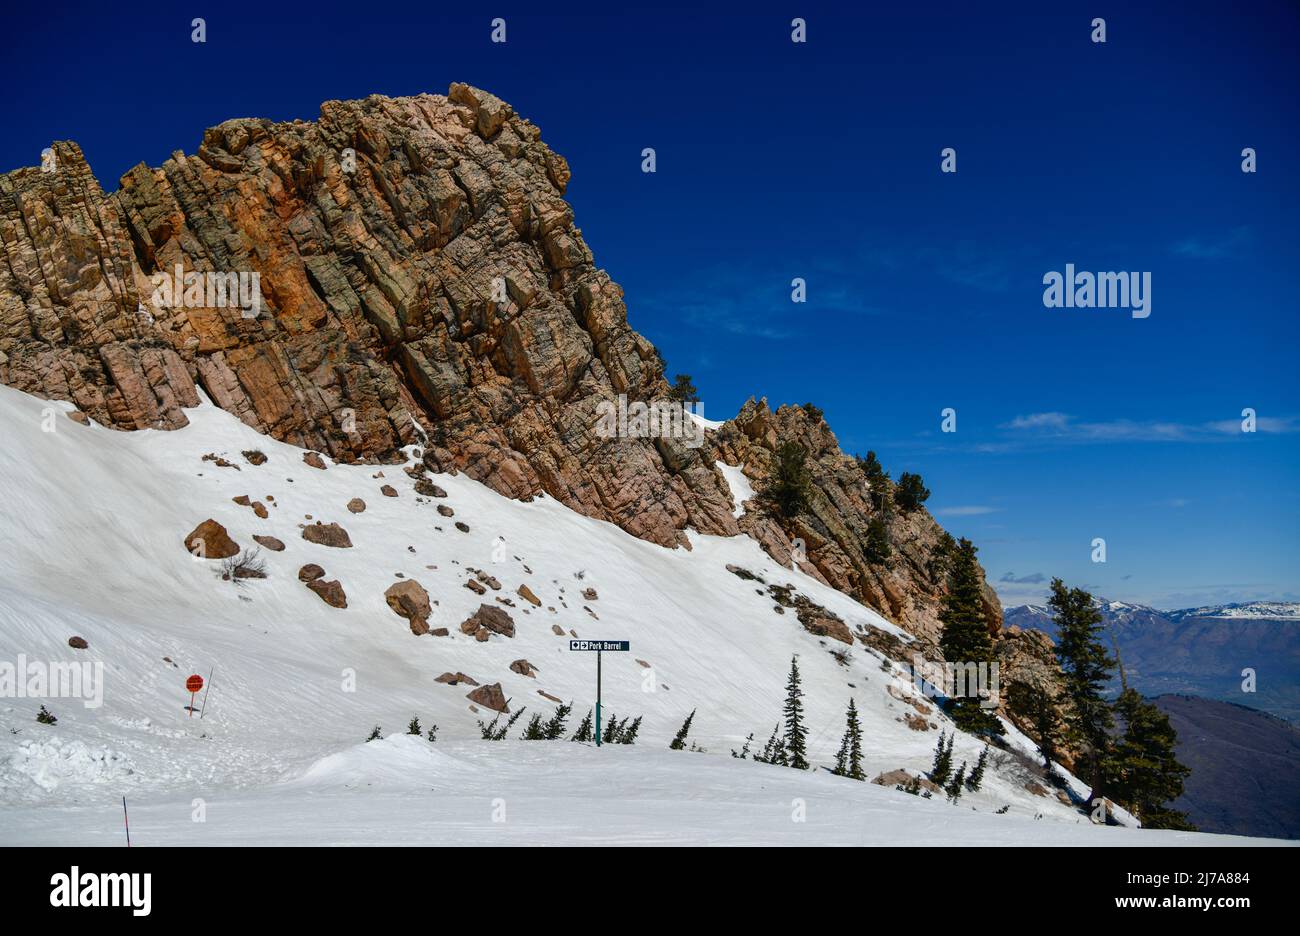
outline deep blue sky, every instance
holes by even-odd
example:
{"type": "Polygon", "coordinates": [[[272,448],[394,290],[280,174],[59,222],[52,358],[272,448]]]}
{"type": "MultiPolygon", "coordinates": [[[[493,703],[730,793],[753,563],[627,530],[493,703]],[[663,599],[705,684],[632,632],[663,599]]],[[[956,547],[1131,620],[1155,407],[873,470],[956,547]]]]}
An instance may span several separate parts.
{"type": "Polygon", "coordinates": [[[921,471],[934,493],[928,505],[953,532],[975,539],[990,577],[1010,604],[1040,594],[1052,574],[1111,597],[1170,607],[1260,597],[1300,599],[1300,408],[1296,361],[1298,273],[1297,64],[1300,16],[1294,3],[905,4],[851,13],[802,2],[716,14],[659,5],[614,14],[567,3],[540,17],[512,4],[470,15],[436,12],[439,5],[306,4],[21,4],[9,10],[1,45],[7,72],[0,170],[34,164],[52,139],[78,140],[107,190],[128,167],[196,148],[205,127],[235,116],[313,119],[323,99],[438,92],[461,80],[492,90],[533,121],[574,170],[568,197],[597,260],[626,290],[631,321],[701,387],[706,416],[727,418],[751,395],[821,405],[846,451],[876,450],[890,472],[921,471]],[[1125,310],[1044,309],[1042,274],[1065,267],[1152,272],[1152,316],[1134,321],[1125,310]],[[1261,432],[1229,432],[1244,406],[1259,411],[1261,432]],[[489,43],[489,19],[507,18],[508,43],[489,43]],[[957,148],[958,174],[939,173],[939,150],[957,148]],[[808,44],[789,42],[791,17],[808,19],[808,44]],[[808,304],[789,302],[790,279],[808,280],[808,304]],[[190,42],[191,17],[207,17],[208,43],[190,42]],[[942,408],[958,410],[958,433],[939,434],[942,408]],[[1240,172],[1242,147],[1258,150],[1259,173],[1240,172]],[[640,150],[657,149],[658,173],[640,172],[640,150]],[[1106,17],[1108,42],[1090,42],[1092,17],[1106,17]],[[1092,538],[1107,539],[1108,562],[1090,562],[1092,538]]]}

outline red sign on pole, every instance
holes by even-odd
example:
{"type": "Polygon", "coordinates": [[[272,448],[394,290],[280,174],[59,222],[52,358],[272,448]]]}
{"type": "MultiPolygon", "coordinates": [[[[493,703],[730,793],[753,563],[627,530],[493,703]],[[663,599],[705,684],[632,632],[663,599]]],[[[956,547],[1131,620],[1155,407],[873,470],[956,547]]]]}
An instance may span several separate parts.
{"type": "Polygon", "coordinates": [[[186,689],[191,692],[191,703],[189,707],[189,717],[193,716],[194,703],[197,692],[203,689],[204,682],[203,678],[199,675],[193,674],[186,679],[186,689]]]}

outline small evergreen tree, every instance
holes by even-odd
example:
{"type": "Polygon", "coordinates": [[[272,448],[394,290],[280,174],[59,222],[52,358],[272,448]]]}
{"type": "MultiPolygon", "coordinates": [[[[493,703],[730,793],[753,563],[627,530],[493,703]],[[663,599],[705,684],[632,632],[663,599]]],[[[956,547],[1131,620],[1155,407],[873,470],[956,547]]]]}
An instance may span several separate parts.
{"type": "Polygon", "coordinates": [[[540,713],[534,713],[521,736],[521,740],[545,740],[545,735],[540,713]]]}
{"type": "Polygon", "coordinates": [[[427,740],[430,742],[436,742],[436,738],[438,727],[435,723],[427,730],[427,740]]]}
{"type": "Polygon", "coordinates": [[[409,722],[407,733],[413,735],[419,735],[423,733],[418,720],[418,715],[409,722]]]}
{"type": "Polygon", "coordinates": [[[681,750],[685,748],[685,744],[696,710],[692,710],[670,744],[670,750],[681,750]]]}
{"type": "Polygon", "coordinates": [[[754,738],[752,731],[748,736],[739,752],[734,749],[731,750],[731,757],[741,759],[748,759],[754,738]]]}
{"type": "Polygon", "coordinates": [[[930,491],[924,486],[922,478],[919,474],[904,472],[899,478],[894,494],[894,501],[903,512],[908,513],[915,511],[930,497],[930,491]]]}
{"type": "Polygon", "coordinates": [[[593,714],[590,709],[581,722],[577,730],[570,740],[577,742],[590,742],[594,739],[593,728],[593,714]]]}
{"type": "Polygon", "coordinates": [[[753,755],[754,760],[761,763],[780,765],[785,765],[787,761],[784,740],[779,736],[780,722],[774,728],[773,732],[764,747],[762,753],[753,755]]]}
{"type": "Polygon", "coordinates": [[[888,526],[884,517],[877,514],[868,523],[864,547],[864,554],[869,563],[876,565],[882,565],[888,560],[892,552],[889,537],[888,526]]]}
{"type": "Polygon", "coordinates": [[[945,788],[949,802],[955,804],[961,797],[967,769],[967,763],[963,761],[957,773],[953,775],[950,781],[945,788]]]}
{"type": "Polygon", "coordinates": [[[792,664],[786,687],[786,699],[783,712],[785,725],[785,748],[791,768],[805,770],[810,766],[806,758],[806,741],[807,731],[804,724],[801,681],[797,663],[797,657],[792,657],[792,664]]]}
{"type": "Polygon", "coordinates": [[[865,780],[862,765],[861,729],[854,700],[850,698],[846,716],[846,728],[836,760],[834,774],[857,780],[865,780]]]}
{"type": "Polygon", "coordinates": [[[620,730],[616,741],[620,744],[625,744],[629,745],[634,744],[642,721],[642,716],[638,716],[633,720],[632,724],[624,730],[620,724],[620,730]]]}
{"type": "Polygon", "coordinates": [[[626,722],[626,717],[621,726],[614,715],[611,714],[602,734],[602,743],[607,744],[613,743],[617,741],[626,722]]]}
{"type": "Polygon", "coordinates": [[[36,716],[36,721],[41,724],[48,725],[53,725],[57,724],[58,719],[42,704],[36,716]]]}
{"type": "Polygon", "coordinates": [[[966,788],[972,792],[976,792],[980,789],[984,775],[990,750],[987,743],[981,752],[974,769],[966,780],[966,788]]]}
{"type": "Polygon", "coordinates": [[[811,489],[811,483],[806,465],[806,452],[802,446],[794,442],[786,442],[778,447],[774,456],[772,474],[764,492],[766,497],[772,501],[783,516],[790,518],[800,513],[804,508],[811,489]]]}
{"type": "MultiPolygon", "coordinates": [[[[946,739],[945,734],[942,729],[935,750],[931,769],[929,773],[929,780],[942,787],[949,778],[951,770],[952,752],[952,740],[946,739]]],[[[955,731],[953,736],[955,740],[955,731]]]]}
{"type": "Polygon", "coordinates": [[[1101,694],[1115,664],[1100,640],[1102,617],[1090,593],[1078,588],[1068,589],[1059,578],[1053,578],[1048,605],[1053,613],[1058,633],[1055,651],[1065,678],[1064,691],[1071,704],[1067,725],[1070,735],[1082,748],[1082,763],[1086,767],[1092,788],[1088,798],[1089,805],[1104,796],[1104,764],[1110,745],[1110,730],[1113,726],[1112,712],[1101,694]]]}
{"type": "Polygon", "coordinates": [[[383,738],[380,726],[376,725],[370,734],[366,739],[366,742],[382,739],[383,738]]]}
{"type": "Polygon", "coordinates": [[[690,375],[682,374],[677,374],[673,384],[668,393],[669,398],[679,403],[693,403],[698,401],[699,395],[690,375]]]}
{"type": "Polygon", "coordinates": [[[521,715],[526,711],[526,707],[521,708],[511,715],[505,723],[498,726],[500,714],[493,718],[492,722],[487,724],[479,720],[478,725],[483,739],[496,741],[503,740],[521,715]]]}
{"type": "Polygon", "coordinates": [[[543,727],[544,740],[557,740],[561,738],[565,730],[567,719],[572,710],[572,702],[559,706],[543,727]]]}

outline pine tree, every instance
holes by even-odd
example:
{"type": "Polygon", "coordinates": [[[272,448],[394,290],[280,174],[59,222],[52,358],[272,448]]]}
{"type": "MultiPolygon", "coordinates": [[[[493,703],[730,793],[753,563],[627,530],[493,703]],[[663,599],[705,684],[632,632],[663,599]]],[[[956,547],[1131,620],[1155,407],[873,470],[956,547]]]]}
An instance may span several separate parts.
{"type": "Polygon", "coordinates": [[[696,711],[692,710],[670,744],[670,750],[681,750],[685,748],[685,744],[688,733],[696,711]]]}
{"type": "Polygon", "coordinates": [[[1063,726],[1058,711],[1059,703],[1048,687],[1026,683],[1013,683],[1008,692],[1008,708],[1013,714],[1027,722],[1032,732],[1037,735],[1039,749],[1044,761],[1044,768],[1050,771],[1052,763],[1056,759],[1063,726]]]}
{"type": "MultiPolygon", "coordinates": [[[[952,756],[952,741],[945,738],[945,734],[942,729],[935,750],[931,769],[929,773],[930,780],[939,786],[943,786],[950,776],[952,756]]],[[[955,731],[953,736],[955,740],[955,731]]]]}
{"type": "Polygon", "coordinates": [[[948,710],[955,723],[964,730],[978,734],[1001,734],[1005,731],[996,717],[981,705],[980,686],[970,686],[970,677],[983,663],[986,668],[994,662],[994,652],[984,611],[983,580],[976,558],[976,549],[968,539],[962,538],[952,559],[951,583],[939,615],[943,630],[940,641],[940,648],[945,660],[962,671],[964,685],[949,703],[948,710]]]}
{"type": "Polygon", "coordinates": [[[534,713],[521,736],[521,740],[544,740],[545,736],[540,713],[534,713]]]}
{"type": "Polygon", "coordinates": [[[438,727],[435,723],[427,730],[427,740],[430,742],[436,742],[436,738],[438,727]]]}
{"type": "Polygon", "coordinates": [[[791,768],[805,770],[810,766],[806,758],[806,728],[804,724],[801,681],[797,663],[797,657],[792,657],[792,664],[787,683],[784,710],[785,734],[785,746],[791,768]]]}
{"type": "Polygon", "coordinates": [[[985,771],[990,749],[987,743],[981,752],[974,769],[966,780],[966,788],[972,792],[976,792],[980,789],[985,771]]]}
{"type": "Polygon", "coordinates": [[[506,722],[498,727],[500,715],[495,716],[491,722],[486,724],[479,719],[478,724],[483,739],[496,741],[503,740],[520,716],[526,711],[526,707],[521,708],[511,715],[506,722]]]}
{"type": "Polygon", "coordinates": [[[48,725],[53,725],[57,724],[58,719],[42,704],[39,711],[36,716],[36,721],[41,724],[48,725]]]}
{"type": "Polygon", "coordinates": [[[1191,771],[1176,760],[1177,735],[1168,718],[1158,707],[1144,699],[1137,691],[1126,687],[1115,703],[1115,710],[1125,725],[1123,735],[1114,746],[1106,765],[1108,795],[1131,812],[1148,828],[1194,829],[1183,812],[1164,806],[1183,794],[1185,778],[1191,771]]]}
{"type": "Polygon", "coordinates": [[[753,759],[757,762],[778,765],[786,765],[787,759],[784,740],[779,734],[780,726],[779,721],[764,747],[762,753],[753,755],[753,759]]]}
{"type": "Polygon", "coordinates": [[[904,472],[899,478],[894,495],[895,502],[904,513],[909,513],[919,509],[924,502],[929,498],[931,492],[924,486],[922,478],[919,474],[904,472]]]}
{"type": "Polygon", "coordinates": [[[750,755],[750,751],[754,738],[752,731],[744,743],[741,750],[738,752],[734,749],[731,750],[731,757],[741,759],[748,759],[750,755]]]}
{"type": "Polygon", "coordinates": [[[699,392],[693,383],[690,375],[682,374],[677,374],[673,384],[668,393],[669,398],[680,403],[690,403],[697,402],[699,398],[699,392]]]}
{"type": "Polygon", "coordinates": [[[1113,725],[1112,713],[1101,693],[1115,664],[1099,639],[1102,617],[1090,593],[1078,588],[1068,589],[1058,577],[1051,582],[1051,595],[1048,604],[1053,613],[1058,633],[1055,651],[1065,678],[1064,691],[1072,707],[1066,723],[1070,736],[1082,747],[1082,763],[1086,765],[1091,786],[1088,803],[1092,804],[1104,795],[1104,764],[1110,744],[1109,732],[1113,725]]]}
{"type": "Polygon", "coordinates": [[[967,763],[963,761],[958,771],[951,779],[945,789],[949,802],[954,804],[961,798],[967,767],[967,763]]]}
{"type": "Polygon", "coordinates": [[[882,565],[888,560],[892,551],[889,539],[888,527],[885,518],[879,515],[872,518],[868,523],[864,547],[864,554],[869,563],[876,565],[882,565]]]}
{"type": "Polygon", "coordinates": [[[865,779],[862,767],[861,729],[854,700],[850,698],[846,716],[846,729],[836,759],[836,765],[831,773],[857,780],[865,779]]]}
{"type": "Polygon", "coordinates": [[[375,740],[379,740],[383,738],[380,726],[376,725],[369,736],[366,739],[366,743],[375,740]]]}
{"type": "Polygon", "coordinates": [[[591,742],[594,736],[593,731],[593,714],[590,709],[581,722],[576,732],[570,740],[577,742],[591,742]]]}
{"type": "Polygon", "coordinates": [[[617,743],[630,745],[635,743],[642,720],[642,716],[637,716],[633,721],[631,725],[625,729],[620,724],[620,729],[617,739],[617,743]]]}
{"type": "Polygon", "coordinates": [[[560,705],[543,727],[543,736],[545,740],[557,740],[561,738],[565,730],[567,719],[572,710],[572,702],[560,705]]]}
{"type": "Polygon", "coordinates": [[[602,734],[602,743],[607,744],[616,743],[619,739],[627,723],[627,718],[624,718],[622,722],[618,722],[615,716],[610,715],[609,719],[602,734]]]}
{"type": "Polygon", "coordinates": [[[419,735],[423,733],[419,723],[418,716],[412,718],[408,725],[407,733],[413,735],[419,735]]]}
{"type": "Polygon", "coordinates": [[[796,516],[805,506],[811,487],[811,483],[806,465],[806,452],[802,446],[794,442],[786,442],[777,448],[773,461],[772,474],[764,493],[776,506],[782,515],[788,518],[796,516]]]}
{"type": "Polygon", "coordinates": [[[858,457],[857,461],[866,478],[869,499],[874,510],[886,509],[891,499],[891,487],[889,475],[883,468],[878,460],[874,451],[868,451],[866,458],[858,457]]]}

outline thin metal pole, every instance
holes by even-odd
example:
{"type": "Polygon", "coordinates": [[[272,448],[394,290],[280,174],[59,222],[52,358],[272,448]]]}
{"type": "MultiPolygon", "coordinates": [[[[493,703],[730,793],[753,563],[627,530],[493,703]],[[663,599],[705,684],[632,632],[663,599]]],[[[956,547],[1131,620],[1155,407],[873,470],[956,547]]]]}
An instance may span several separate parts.
{"type": "Polygon", "coordinates": [[[200,718],[202,719],[204,715],[206,707],[206,702],[211,685],[212,677],[215,667],[210,668],[210,674],[205,689],[205,697],[201,709],[200,718]]]}
{"type": "Polygon", "coordinates": [[[126,832],[127,848],[131,847],[129,831],[129,817],[127,811],[127,804],[125,796],[123,798],[124,821],[126,832]]]}
{"type": "Polygon", "coordinates": [[[597,651],[597,689],[596,712],[596,746],[601,746],[601,669],[602,653],[599,648],[597,651]]]}

